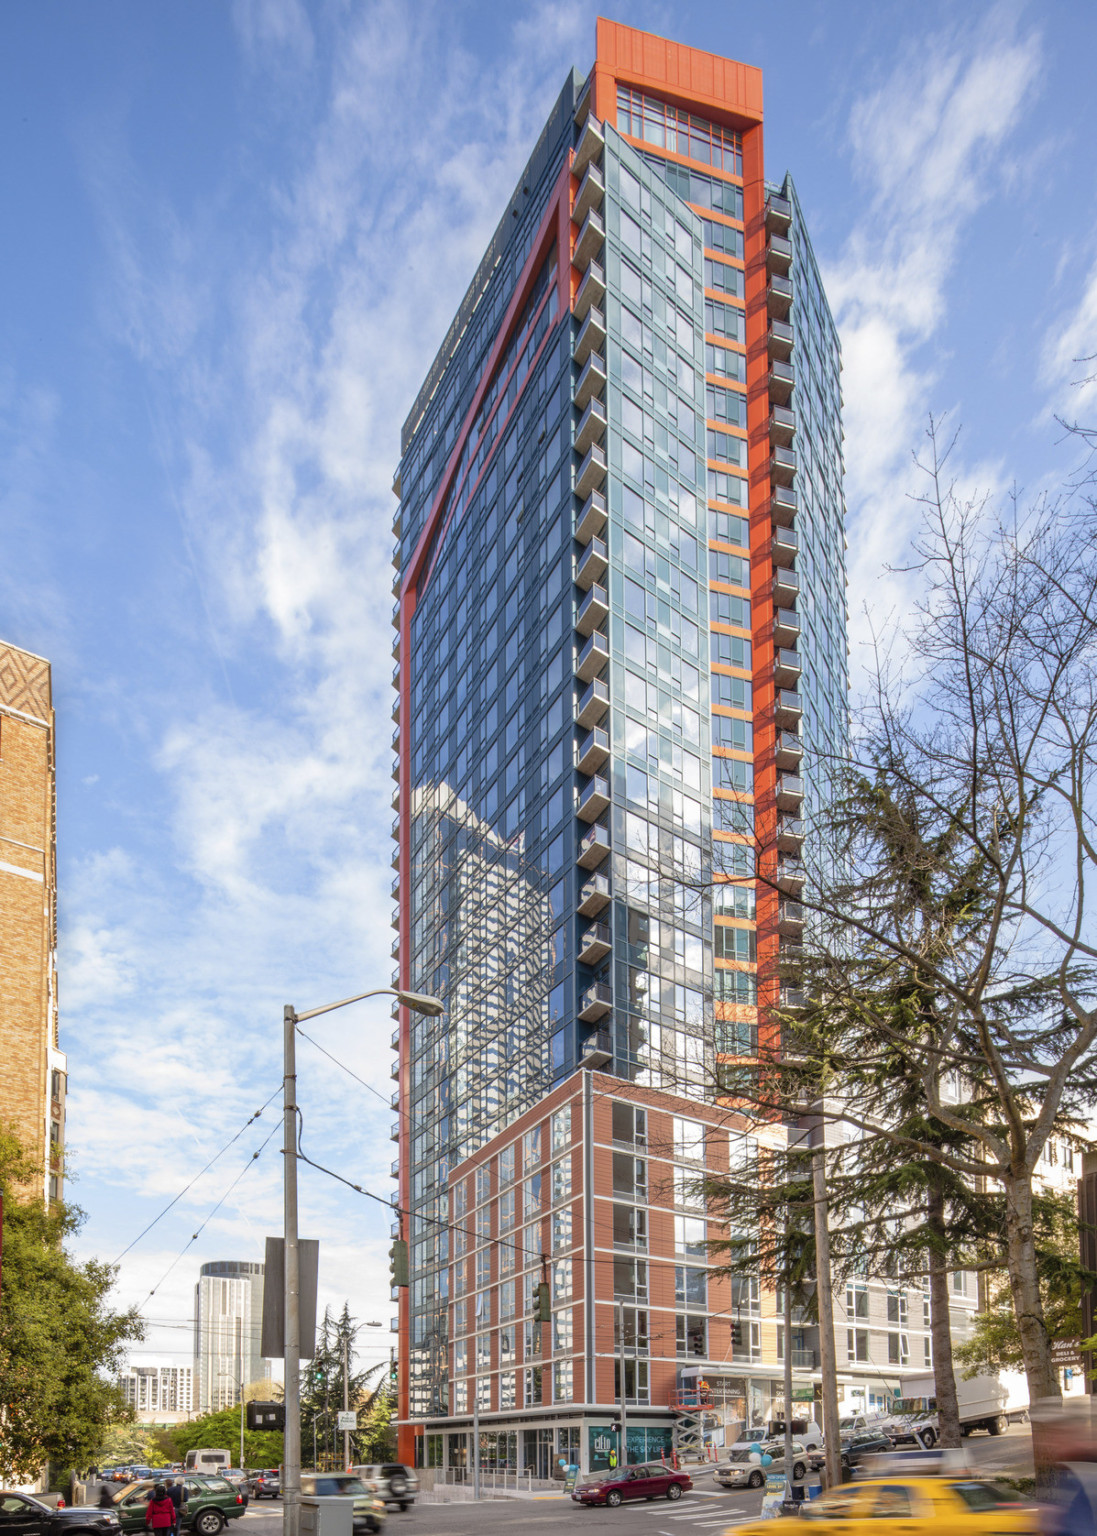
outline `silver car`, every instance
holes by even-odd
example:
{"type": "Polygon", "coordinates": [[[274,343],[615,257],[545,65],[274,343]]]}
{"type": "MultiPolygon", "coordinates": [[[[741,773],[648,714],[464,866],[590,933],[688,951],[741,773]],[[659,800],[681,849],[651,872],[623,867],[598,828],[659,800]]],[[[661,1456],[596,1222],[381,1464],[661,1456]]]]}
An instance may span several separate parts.
{"type": "MultiPolygon", "coordinates": [[[[731,1448],[727,1461],[718,1464],[713,1471],[714,1480],[722,1487],[735,1488],[745,1487],[758,1488],[764,1486],[767,1470],[784,1473],[784,1442],[769,1441],[756,1444],[736,1444],[731,1448]],[[772,1458],[770,1468],[764,1468],[750,1459],[766,1453],[772,1458]]],[[[792,1446],[793,1456],[792,1481],[799,1482],[804,1480],[811,1461],[803,1444],[794,1441],[792,1446]]]]}

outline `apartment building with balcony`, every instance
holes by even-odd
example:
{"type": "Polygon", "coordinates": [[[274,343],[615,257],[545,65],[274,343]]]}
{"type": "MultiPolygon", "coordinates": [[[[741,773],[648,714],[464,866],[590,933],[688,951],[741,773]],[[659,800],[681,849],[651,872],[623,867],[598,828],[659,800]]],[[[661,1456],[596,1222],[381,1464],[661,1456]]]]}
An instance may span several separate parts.
{"type": "Polygon", "coordinates": [[[172,1363],[148,1363],[140,1365],[131,1365],[120,1374],[119,1383],[125,1403],[133,1408],[138,1423],[168,1425],[185,1422],[194,1412],[193,1367],[172,1363]]]}
{"type": "Polygon", "coordinates": [[[839,348],[792,181],[765,182],[760,71],[600,19],[593,67],[569,75],[403,428],[394,530],[395,984],[441,995],[447,1011],[440,1021],[395,1014],[395,1233],[410,1241],[411,1286],[399,1294],[401,1455],[414,1454],[414,1427],[453,1413],[448,1186],[451,1172],[530,1112],[592,1057],[619,1082],[688,1099],[732,1102],[756,1068],[765,1004],[795,982],[805,807],[822,801],[828,755],[846,739],[846,662],[839,348]]]}

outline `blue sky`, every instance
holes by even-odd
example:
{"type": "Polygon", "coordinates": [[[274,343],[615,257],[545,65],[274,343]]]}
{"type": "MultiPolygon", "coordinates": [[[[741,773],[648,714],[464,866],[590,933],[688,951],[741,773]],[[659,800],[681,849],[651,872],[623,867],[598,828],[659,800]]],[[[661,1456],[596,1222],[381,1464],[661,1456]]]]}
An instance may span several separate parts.
{"type": "MultiPolygon", "coordinates": [[[[4,314],[0,326],[0,636],[52,659],[58,713],[63,1043],[69,1054],[72,1191],[89,1214],[80,1249],[113,1260],[279,1085],[281,1004],[312,1007],[390,979],[390,489],[402,419],[570,65],[590,66],[597,7],[573,0],[499,4],[145,0],[42,0],[0,11],[4,314]]],[[[605,13],[764,68],[768,173],[795,175],[843,337],[854,668],[869,625],[900,617],[913,595],[884,565],[901,560],[911,525],[912,458],[930,409],[964,428],[954,467],[966,487],[1034,493],[1062,482],[1073,460],[1053,416],[1095,413],[1075,359],[1097,353],[1097,207],[1091,114],[1097,9],[1087,4],[708,3],[640,1],[605,13]]],[[[123,1260],[118,1293],[155,1319],[143,1354],[190,1352],[191,1287],[202,1260],[261,1257],[263,1234],[279,1229],[281,1163],[274,1138],[180,1259],[179,1253],[275,1124],[270,1109],[123,1260]]],[[[303,1042],[299,1053],[307,1151],[387,1196],[391,1023],[383,999],[315,1023],[317,1038],[377,1091],[370,1093],[303,1042]]],[[[302,1231],[321,1238],[323,1297],[388,1321],[386,1212],[303,1169],[302,1231]]]]}

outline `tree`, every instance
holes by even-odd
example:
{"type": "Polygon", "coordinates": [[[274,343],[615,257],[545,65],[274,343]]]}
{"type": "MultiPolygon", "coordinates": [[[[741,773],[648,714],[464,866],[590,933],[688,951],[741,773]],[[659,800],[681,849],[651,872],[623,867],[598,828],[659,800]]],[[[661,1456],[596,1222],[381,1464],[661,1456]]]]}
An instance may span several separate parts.
{"type": "MultiPolygon", "coordinates": [[[[160,1442],[165,1451],[170,1450],[172,1460],[184,1460],[187,1451],[202,1447],[230,1450],[234,1463],[240,1451],[241,1406],[237,1406],[205,1415],[161,1430],[160,1442]]],[[[270,1431],[256,1432],[248,1430],[245,1421],[244,1442],[244,1458],[246,1467],[273,1467],[281,1464],[283,1453],[283,1437],[280,1432],[270,1431]]]]}
{"type": "Polygon", "coordinates": [[[47,1461],[68,1468],[85,1468],[93,1462],[106,1429],[131,1417],[114,1380],[122,1366],[125,1343],[143,1338],[143,1325],[134,1307],[119,1314],[107,1304],[117,1270],[94,1259],[78,1265],[65,1250],[64,1242],[79,1230],[84,1217],[77,1207],[54,1203],[47,1209],[41,1199],[28,1193],[35,1175],[35,1163],[13,1130],[0,1131],[0,1189],[4,1204],[3,1259],[0,1298],[0,1402],[5,1405],[0,1450],[0,1483],[33,1479],[47,1461]]]}
{"type": "Polygon", "coordinates": [[[169,1464],[178,1458],[173,1448],[169,1450],[163,1444],[158,1430],[152,1426],[130,1422],[111,1426],[101,1440],[94,1457],[95,1465],[104,1466],[135,1464],[158,1468],[169,1464]]]}
{"type": "MultiPolygon", "coordinates": [[[[351,1408],[357,1410],[370,1398],[369,1383],[388,1363],[382,1362],[359,1372],[354,1369],[355,1358],[354,1339],[359,1327],[349,1312],[349,1305],[345,1303],[338,1320],[332,1317],[330,1308],[326,1309],[319,1331],[314,1357],[302,1370],[301,1420],[303,1453],[307,1455],[311,1441],[315,1446],[318,1459],[322,1459],[325,1445],[330,1445],[337,1462],[336,1416],[343,1407],[344,1344],[349,1366],[347,1397],[351,1408]]],[[[352,1454],[361,1459],[361,1430],[351,1436],[352,1454]]]]}
{"type": "MultiPolygon", "coordinates": [[[[961,502],[944,477],[948,457],[931,422],[923,527],[914,556],[924,587],[900,665],[879,649],[870,698],[857,715],[850,759],[815,766],[834,786],[824,823],[814,830],[827,857],[806,860],[802,903],[808,915],[802,952],[783,958],[770,980],[801,979],[805,1004],[769,1014],[803,1054],[786,1067],[779,1049],[762,1072],[760,1099],[771,1086],[775,1107],[820,1098],[823,1117],[843,1121],[900,1167],[935,1170],[969,1209],[967,1190],[988,1194],[984,1214],[996,1222],[1031,1400],[1060,1397],[1040,1288],[1036,1165],[1051,1136],[1073,1136],[1097,1097],[1097,1044],[1092,889],[1096,859],[1093,782],[1097,756],[1097,554],[1093,505],[1066,500],[1024,511],[1015,502],[997,523],[986,502],[961,502]]],[[[762,849],[758,874],[780,890],[773,851],[762,849]]]]}

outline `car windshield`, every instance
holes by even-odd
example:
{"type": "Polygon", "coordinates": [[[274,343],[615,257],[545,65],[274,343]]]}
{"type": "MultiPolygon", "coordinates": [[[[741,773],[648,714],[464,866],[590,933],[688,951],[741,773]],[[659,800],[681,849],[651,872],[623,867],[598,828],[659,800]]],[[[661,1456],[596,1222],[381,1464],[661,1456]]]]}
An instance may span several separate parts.
{"type": "Polygon", "coordinates": [[[316,1496],[324,1497],[337,1496],[366,1495],[368,1491],[360,1478],[348,1476],[317,1476],[309,1481],[316,1496]]]}

